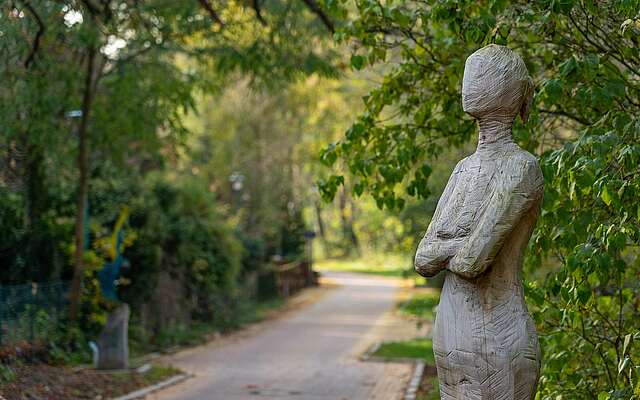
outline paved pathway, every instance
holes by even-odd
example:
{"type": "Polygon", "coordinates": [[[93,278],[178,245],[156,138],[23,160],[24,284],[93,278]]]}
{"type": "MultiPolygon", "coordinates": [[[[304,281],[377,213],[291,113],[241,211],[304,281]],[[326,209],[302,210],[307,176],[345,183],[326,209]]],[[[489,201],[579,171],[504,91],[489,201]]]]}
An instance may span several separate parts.
{"type": "Polygon", "coordinates": [[[374,343],[384,339],[416,335],[411,325],[393,316],[391,312],[400,285],[399,281],[347,273],[325,273],[325,277],[341,285],[328,291],[312,303],[272,321],[256,325],[250,332],[182,352],[170,357],[169,362],[197,376],[183,383],[151,396],[152,400],[253,400],[276,399],[307,400],[399,400],[413,369],[410,364],[363,362],[358,358],[374,343]]]}

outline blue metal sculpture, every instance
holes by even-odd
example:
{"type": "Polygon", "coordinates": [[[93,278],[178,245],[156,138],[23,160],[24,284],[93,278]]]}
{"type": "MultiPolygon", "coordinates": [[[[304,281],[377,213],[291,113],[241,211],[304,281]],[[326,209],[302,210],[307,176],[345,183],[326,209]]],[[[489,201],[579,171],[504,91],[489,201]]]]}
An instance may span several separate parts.
{"type": "Polygon", "coordinates": [[[124,229],[124,225],[129,215],[129,211],[127,207],[123,207],[115,226],[111,239],[111,245],[109,249],[109,254],[110,262],[106,262],[102,268],[98,273],[99,280],[102,294],[104,298],[114,301],[118,301],[116,283],[121,271],[121,269],[126,260],[123,255],[125,234],[124,229]]]}

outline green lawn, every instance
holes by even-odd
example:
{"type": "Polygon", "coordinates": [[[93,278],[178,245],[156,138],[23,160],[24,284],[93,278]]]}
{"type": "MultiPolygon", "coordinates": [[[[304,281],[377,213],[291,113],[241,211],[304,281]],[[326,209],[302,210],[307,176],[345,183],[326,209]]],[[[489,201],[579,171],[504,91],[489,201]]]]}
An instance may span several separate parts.
{"type": "MultiPolygon", "coordinates": [[[[398,342],[391,342],[382,344],[373,355],[374,356],[390,361],[397,359],[421,359],[427,364],[433,366],[435,363],[431,339],[423,338],[417,338],[406,341],[398,342]]],[[[435,308],[439,302],[440,292],[436,289],[420,289],[414,291],[412,295],[409,299],[398,304],[399,312],[403,315],[410,317],[417,318],[419,323],[432,323],[435,317],[435,308]]],[[[425,374],[416,400],[439,400],[440,398],[437,377],[425,374]]]]}
{"type": "Polygon", "coordinates": [[[422,291],[413,295],[410,299],[399,304],[399,307],[401,314],[412,317],[416,317],[423,321],[433,322],[435,318],[435,308],[439,302],[440,295],[438,290],[434,289],[431,289],[427,291],[422,291]]]}
{"type": "Polygon", "coordinates": [[[422,359],[425,363],[434,364],[434,357],[432,347],[432,342],[430,339],[422,338],[418,338],[405,341],[384,343],[371,355],[390,361],[397,359],[407,359],[405,358],[422,359]]]}
{"type": "MultiPolygon", "coordinates": [[[[165,365],[152,365],[151,369],[145,373],[140,375],[139,381],[141,381],[140,386],[144,387],[150,385],[160,382],[167,379],[171,377],[182,373],[182,371],[174,367],[165,365]]],[[[122,374],[113,376],[117,379],[121,379],[123,382],[127,381],[127,374],[122,374]]]]}
{"type": "Polygon", "coordinates": [[[322,271],[323,270],[346,272],[354,272],[372,274],[394,277],[410,277],[414,275],[411,258],[406,256],[392,255],[371,255],[353,259],[327,259],[315,261],[314,265],[314,269],[322,271]]]}

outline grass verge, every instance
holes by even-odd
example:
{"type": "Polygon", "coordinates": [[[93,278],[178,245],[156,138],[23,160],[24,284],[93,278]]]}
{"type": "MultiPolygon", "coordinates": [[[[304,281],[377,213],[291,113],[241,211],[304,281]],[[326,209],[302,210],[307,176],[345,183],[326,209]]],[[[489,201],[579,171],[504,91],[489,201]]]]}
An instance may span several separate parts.
{"type": "Polygon", "coordinates": [[[424,290],[417,291],[406,301],[400,303],[399,306],[400,313],[405,316],[412,317],[424,322],[432,322],[435,318],[435,308],[438,304],[440,295],[439,291],[435,289],[422,289],[424,290]]]}
{"type": "Polygon", "coordinates": [[[399,359],[419,359],[430,365],[434,365],[434,359],[431,340],[424,338],[417,338],[406,341],[383,343],[371,356],[388,361],[391,361],[399,359]]]}
{"type": "Polygon", "coordinates": [[[326,259],[315,262],[314,269],[321,271],[321,270],[344,272],[351,272],[380,275],[382,276],[406,278],[413,276],[412,260],[405,256],[395,255],[369,255],[358,258],[340,259],[326,259]]]}
{"type": "MultiPolygon", "coordinates": [[[[426,365],[420,383],[416,400],[439,400],[440,396],[431,339],[423,338],[417,338],[406,341],[383,343],[371,356],[388,361],[414,359],[424,361],[426,365]]],[[[439,301],[440,294],[439,290],[431,288],[417,289],[413,288],[408,299],[398,303],[398,312],[405,317],[415,320],[417,324],[432,324],[435,318],[435,309],[439,301]]]]}
{"type": "Polygon", "coordinates": [[[416,400],[440,400],[440,396],[438,380],[437,376],[435,375],[435,371],[432,367],[431,369],[426,369],[421,381],[416,398],[416,400]]]}

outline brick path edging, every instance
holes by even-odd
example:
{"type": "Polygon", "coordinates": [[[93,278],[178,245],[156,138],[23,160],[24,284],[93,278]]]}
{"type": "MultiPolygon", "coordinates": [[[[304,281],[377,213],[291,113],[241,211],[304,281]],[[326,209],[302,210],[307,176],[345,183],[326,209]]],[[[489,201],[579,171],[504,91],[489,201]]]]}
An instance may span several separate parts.
{"type": "Polygon", "coordinates": [[[417,361],[415,364],[414,371],[411,379],[409,383],[405,392],[404,400],[415,400],[416,398],[417,392],[420,385],[425,366],[424,361],[417,361]]]}

